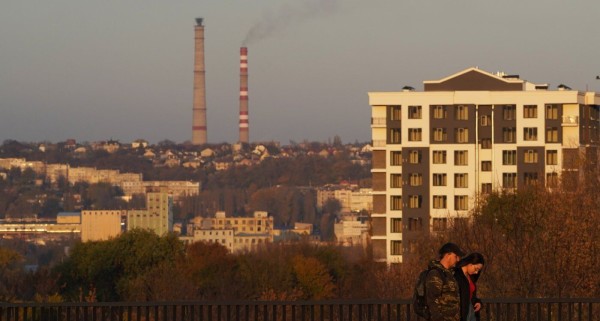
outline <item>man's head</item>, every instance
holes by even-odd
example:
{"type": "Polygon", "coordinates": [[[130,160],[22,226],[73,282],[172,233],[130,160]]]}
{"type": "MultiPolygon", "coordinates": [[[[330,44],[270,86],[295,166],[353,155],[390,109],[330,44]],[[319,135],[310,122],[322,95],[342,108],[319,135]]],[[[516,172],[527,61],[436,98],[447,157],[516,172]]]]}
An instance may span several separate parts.
{"type": "Polygon", "coordinates": [[[449,242],[445,244],[441,247],[439,251],[440,263],[446,268],[450,268],[454,267],[461,257],[465,255],[465,253],[459,246],[454,243],[449,242]]]}

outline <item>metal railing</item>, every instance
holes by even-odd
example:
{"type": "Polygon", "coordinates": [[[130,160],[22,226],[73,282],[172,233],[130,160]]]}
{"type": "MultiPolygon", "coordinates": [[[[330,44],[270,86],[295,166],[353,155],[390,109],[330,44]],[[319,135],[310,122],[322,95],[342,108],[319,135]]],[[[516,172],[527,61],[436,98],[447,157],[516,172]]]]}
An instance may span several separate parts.
{"type": "MultiPolygon", "coordinates": [[[[211,321],[325,321],[344,320],[371,321],[403,321],[420,320],[413,312],[409,300],[345,300],[339,301],[292,302],[249,301],[215,302],[152,302],[134,303],[130,302],[116,303],[0,303],[0,321],[15,321],[55,321],[101,321],[108,320],[131,321],[190,321],[194,320],[211,321]]],[[[584,299],[500,299],[484,300],[484,306],[481,312],[481,320],[500,321],[589,321],[600,320],[600,298],[584,299]]]]}

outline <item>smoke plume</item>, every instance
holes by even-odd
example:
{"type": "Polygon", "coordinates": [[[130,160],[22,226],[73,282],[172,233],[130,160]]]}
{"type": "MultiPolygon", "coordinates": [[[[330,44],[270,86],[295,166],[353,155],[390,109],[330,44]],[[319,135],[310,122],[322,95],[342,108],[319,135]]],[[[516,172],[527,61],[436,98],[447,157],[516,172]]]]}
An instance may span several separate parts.
{"type": "Polygon", "coordinates": [[[243,46],[248,46],[261,40],[282,32],[289,27],[295,25],[300,24],[310,19],[317,17],[330,15],[336,11],[338,6],[338,0],[294,0],[283,5],[275,11],[266,12],[261,21],[259,21],[250,28],[243,42],[243,46]]]}

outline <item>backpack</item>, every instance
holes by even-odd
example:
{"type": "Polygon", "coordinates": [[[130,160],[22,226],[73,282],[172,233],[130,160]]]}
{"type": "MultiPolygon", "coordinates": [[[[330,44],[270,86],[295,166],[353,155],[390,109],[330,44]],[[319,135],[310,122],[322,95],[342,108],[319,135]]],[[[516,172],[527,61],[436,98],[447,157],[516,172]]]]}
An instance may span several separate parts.
{"type": "MultiPolygon", "coordinates": [[[[414,312],[419,316],[429,320],[430,314],[426,299],[426,280],[429,273],[432,269],[435,269],[435,267],[431,268],[428,268],[424,270],[419,274],[414,290],[412,303],[414,312]]],[[[441,273],[442,277],[444,283],[446,283],[446,278],[445,273],[441,273]]]]}

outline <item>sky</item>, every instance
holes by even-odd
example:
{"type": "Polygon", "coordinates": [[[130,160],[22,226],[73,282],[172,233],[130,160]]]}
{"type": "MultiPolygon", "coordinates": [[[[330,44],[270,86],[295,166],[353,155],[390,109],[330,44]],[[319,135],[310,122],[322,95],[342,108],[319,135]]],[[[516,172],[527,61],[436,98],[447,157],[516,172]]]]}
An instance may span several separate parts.
{"type": "Polygon", "coordinates": [[[235,143],[238,139],[239,87],[239,47],[248,45],[250,141],[254,142],[277,141],[285,144],[307,140],[326,142],[338,135],[344,143],[370,141],[370,110],[367,93],[374,91],[398,91],[406,84],[422,91],[422,81],[440,79],[470,67],[476,67],[491,72],[502,71],[536,83],[549,83],[552,90],[561,83],[578,90],[600,91],[600,80],[594,79],[600,72],[600,0],[199,0],[194,1],[104,0],[81,1],[77,0],[1,0],[0,21],[0,142],[9,139],[28,142],[58,142],[71,138],[81,141],[118,140],[125,144],[141,137],[153,143],[167,139],[180,143],[191,140],[194,32],[195,17],[204,17],[208,143],[235,143]]]}

